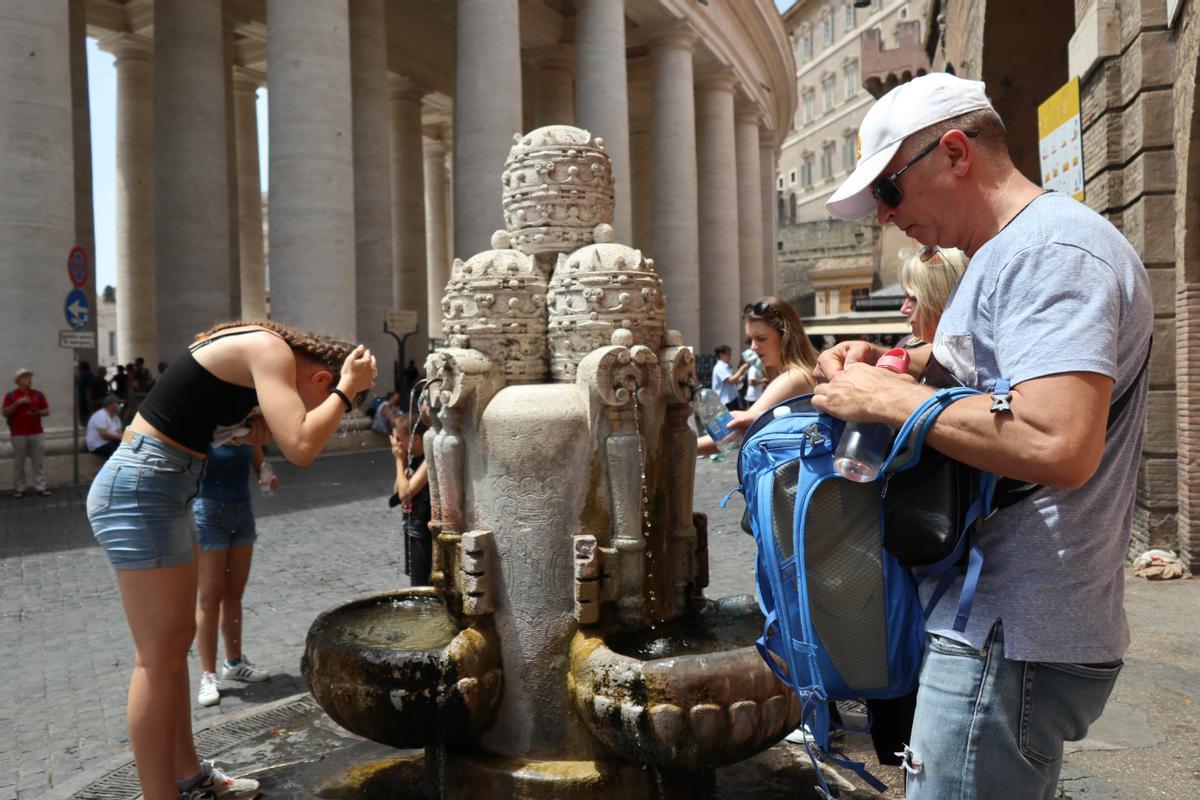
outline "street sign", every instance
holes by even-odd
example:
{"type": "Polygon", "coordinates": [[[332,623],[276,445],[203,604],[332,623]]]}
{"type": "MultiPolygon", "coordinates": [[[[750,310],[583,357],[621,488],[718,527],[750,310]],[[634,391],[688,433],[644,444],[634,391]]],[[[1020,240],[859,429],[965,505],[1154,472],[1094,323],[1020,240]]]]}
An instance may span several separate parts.
{"type": "Polygon", "coordinates": [[[86,253],[82,247],[74,247],[70,252],[68,259],[68,275],[74,287],[79,288],[84,286],[88,279],[89,275],[88,259],[86,253]]]}
{"type": "Polygon", "coordinates": [[[390,309],[385,312],[385,332],[401,335],[411,334],[417,332],[418,322],[418,311],[409,309],[390,309]]]}
{"type": "Polygon", "coordinates": [[[89,302],[86,295],[80,288],[75,288],[68,293],[64,304],[64,312],[67,323],[73,329],[77,331],[83,330],[87,325],[90,314],[89,302]]]}
{"type": "Polygon", "coordinates": [[[91,349],[96,347],[96,333],[93,331],[80,331],[72,330],[70,331],[60,331],[59,336],[59,347],[71,349],[91,349]]]}

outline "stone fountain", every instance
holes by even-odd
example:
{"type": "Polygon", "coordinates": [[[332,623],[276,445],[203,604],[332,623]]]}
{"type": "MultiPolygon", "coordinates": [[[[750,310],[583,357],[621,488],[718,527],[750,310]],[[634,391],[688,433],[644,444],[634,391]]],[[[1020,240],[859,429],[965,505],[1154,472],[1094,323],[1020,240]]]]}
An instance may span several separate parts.
{"type": "Polygon", "coordinates": [[[320,616],[310,629],[302,668],[314,696],[331,718],[355,733],[398,748],[425,747],[427,773],[442,798],[679,798],[703,795],[713,781],[713,768],[749,757],[779,741],[799,720],[799,704],[752,647],[763,622],[751,598],[703,599],[707,578],[706,519],[692,511],[696,441],[688,426],[696,364],[679,333],[666,329],[666,301],[652,259],[612,239],[612,166],[601,139],[575,127],[551,126],[517,137],[503,173],[504,230],[493,236],[492,249],[455,262],[442,304],[449,343],[426,360],[433,425],[426,435],[435,540],[432,586],[357,599],[320,616]]]}

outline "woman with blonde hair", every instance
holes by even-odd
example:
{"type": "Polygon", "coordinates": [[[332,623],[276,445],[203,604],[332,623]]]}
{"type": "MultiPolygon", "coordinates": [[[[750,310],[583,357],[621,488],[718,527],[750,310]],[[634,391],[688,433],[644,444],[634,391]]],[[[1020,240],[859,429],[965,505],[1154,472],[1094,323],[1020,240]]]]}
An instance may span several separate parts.
{"type": "Polygon", "coordinates": [[[95,536],[116,570],[118,588],[135,647],[135,664],[129,690],[127,713],[131,744],[145,800],[240,800],[257,795],[258,781],[231,778],[209,762],[200,763],[192,738],[187,653],[194,636],[198,576],[196,532],[189,504],[197,492],[209,446],[227,441],[262,445],[274,439],[287,459],[301,466],[312,462],[336,430],[341,419],[374,384],[376,361],[366,347],[292,329],[275,322],[230,322],[207,330],[160,375],[126,430],[120,446],[93,480],[87,499],[87,513],[95,536]]]}
{"type": "MultiPolygon", "coordinates": [[[[817,353],[805,332],[800,317],[791,305],[777,297],[769,296],[746,306],[743,310],[746,338],[750,340],[750,347],[762,362],[769,382],[750,408],[744,411],[731,412],[735,422],[730,426],[735,429],[745,429],[762,413],[773,406],[792,397],[813,391],[817,353]]],[[[717,453],[717,447],[707,435],[698,440],[700,455],[717,453]]]]}
{"type": "Polygon", "coordinates": [[[900,268],[900,282],[905,295],[901,310],[913,330],[913,337],[909,342],[909,347],[920,343],[932,344],[938,323],[950,296],[969,263],[969,259],[961,250],[954,248],[923,247],[917,254],[907,259],[900,268]]]}

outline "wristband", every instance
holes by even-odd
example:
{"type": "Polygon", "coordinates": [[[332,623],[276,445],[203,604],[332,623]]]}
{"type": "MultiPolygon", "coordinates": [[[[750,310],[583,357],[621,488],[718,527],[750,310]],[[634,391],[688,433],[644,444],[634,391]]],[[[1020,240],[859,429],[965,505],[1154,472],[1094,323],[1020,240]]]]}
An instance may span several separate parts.
{"type": "Polygon", "coordinates": [[[335,387],[331,389],[331,393],[339,397],[344,404],[346,413],[352,412],[354,407],[348,396],[338,388],[335,387]]]}

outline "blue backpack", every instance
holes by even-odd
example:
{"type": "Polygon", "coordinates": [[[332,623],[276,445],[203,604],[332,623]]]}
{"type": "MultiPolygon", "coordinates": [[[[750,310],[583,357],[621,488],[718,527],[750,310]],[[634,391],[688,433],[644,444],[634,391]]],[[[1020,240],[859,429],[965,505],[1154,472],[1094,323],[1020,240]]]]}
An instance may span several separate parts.
{"type": "MultiPolygon", "coordinates": [[[[814,408],[808,394],[786,402],[762,415],[746,433],[738,458],[738,473],[757,547],[756,594],[766,622],[756,646],[769,667],[801,698],[802,720],[823,758],[853,770],[882,792],[885,786],[867,772],[864,765],[830,753],[828,701],[886,698],[905,696],[916,687],[924,646],[926,616],[917,593],[918,578],[882,547],[882,480],[860,484],[838,477],[832,463],[845,423],[814,408]]],[[[958,388],[938,391],[909,420],[899,433],[881,476],[908,469],[918,462],[925,435],[943,409],[955,400],[978,391],[958,388]]],[[[964,590],[960,613],[968,613],[974,582],[982,566],[982,555],[962,537],[956,551],[923,574],[941,578],[929,605],[930,611],[958,573],[957,567],[970,549],[972,591],[964,590]]],[[[966,526],[971,527],[990,505],[992,477],[986,475],[966,526]]],[[[818,769],[819,792],[831,795],[818,769]]]]}

